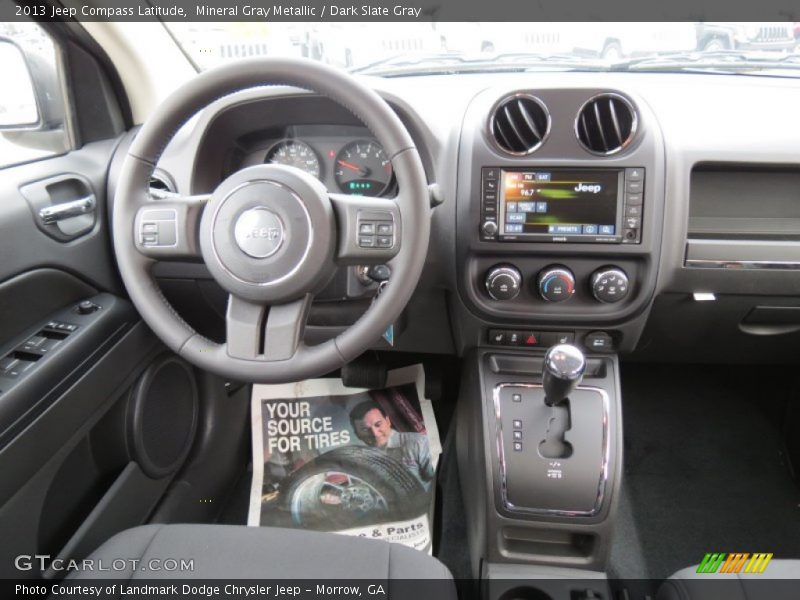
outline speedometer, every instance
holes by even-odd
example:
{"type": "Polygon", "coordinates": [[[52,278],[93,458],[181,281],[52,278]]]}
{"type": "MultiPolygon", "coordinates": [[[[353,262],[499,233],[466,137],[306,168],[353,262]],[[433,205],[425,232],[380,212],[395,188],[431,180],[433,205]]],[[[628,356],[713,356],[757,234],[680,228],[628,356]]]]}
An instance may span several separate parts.
{"type": "Polygon", "coordinates": [[[392,166],[382,147],[377,142],[365,140],[352,142],[343,147],[336,157],[335,174],[336,183],[341,191],[347,194],[378,196],[385,192],[392,180],[393,172],[392,166]]]}
{"type": "Polygon", "coordinates": [[[314,150],[307,144],[303,142],[295,140],[285,140],[274,145],[267,153],[265,163],[279,164],[296,167],[320,179],[320,162],[314,150]]]}

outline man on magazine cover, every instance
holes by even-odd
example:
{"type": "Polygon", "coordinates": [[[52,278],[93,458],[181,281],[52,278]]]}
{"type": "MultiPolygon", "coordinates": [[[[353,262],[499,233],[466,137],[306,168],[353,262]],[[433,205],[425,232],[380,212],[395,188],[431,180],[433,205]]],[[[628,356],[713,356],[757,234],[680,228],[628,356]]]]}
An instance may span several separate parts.
{"type": "Polygon", "coordinates": [[[393,427],[389,417],[381,406],[373,400],[367,400],[355,406],[350,412],[350,420],[357,437],[368,446],[385,451],[388,455],[402,463],[422,485],[427,492],[435,476],[427,435],[421,433],[413,432],[399,432],[393,427]]]}

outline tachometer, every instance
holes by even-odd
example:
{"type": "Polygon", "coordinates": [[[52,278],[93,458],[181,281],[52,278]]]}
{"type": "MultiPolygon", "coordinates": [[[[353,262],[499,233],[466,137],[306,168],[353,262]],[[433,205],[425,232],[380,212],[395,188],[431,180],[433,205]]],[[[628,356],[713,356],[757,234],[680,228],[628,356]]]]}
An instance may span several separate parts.
{"type": "Polygon", "coordinates": [[[391,163],[380,145],[373,141],[364,140],[350,143],[343,147],[337,155],[334,174],[339,189],[346,194],[378,196],[385,192],[392,180],[393,172],[391,163]]]}
{"type": "Polygon", "coordinates": [[[291,166],[298,168],[310,174],[319,179],[321,170],[319,160],[313,149],[307,144],[303,142],[295,140],[285,140],[274,145],[267,153],[265,161],[267,163],[279,164],[291,166]]]}

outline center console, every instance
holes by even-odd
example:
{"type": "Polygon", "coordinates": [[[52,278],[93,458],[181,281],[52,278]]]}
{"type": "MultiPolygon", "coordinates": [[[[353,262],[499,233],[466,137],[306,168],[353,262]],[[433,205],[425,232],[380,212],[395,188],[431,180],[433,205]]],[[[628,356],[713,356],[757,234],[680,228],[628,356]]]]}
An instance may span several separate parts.
{"type": "Polygon", "coordinates": [[[476,97],[467,110],[459,148],[456,238],[459,300],[460,349],[489,345],[522,348],[544,348],[563,337],[590,351],[623,352],[634,349],[655,290],[664,208],[664,147],[658,124],[645,103],[616,89],[548,88],[531,90],[487,90],[476,97]]]}
{"type": "Polygon", "coordinates": [[[457,440],[460,472],[470,474],[461,478],[469,521],[484,525],[470,541],[476,569],[479,562],[542,565],[602,571],[607,557],[611,527],[620,478],[622,442],[617,359],[611,355],[583,354],[573,345],[557,345],[545,353],[480,349],[468,354],[459,406],[457,440]],[[582,365],[573,369],[569,362],[582,365]]]}
{"type": "MultiPolygon", "coordinates": [[[[456,232],[458,295],[452,306],[458,320],[457,341],[466,359],[459,403],[457,447],[467,515],[471,524],[470,549],[474,573],[492,579],[498,572],[521,579],[536,578],[537,570],[548,569],[593,577],[604,574],[621,480],[622,431],[618,354],[631,351],[639,340],[656,287],[664,209],[664,144],[656,121],[644,102],[620,90],[550,87],[524,90],[487,90],[477,96],[467,110],[459,148],[456,232]]],[[[566,588],[531,597],[576,597],[566,588]]]]}

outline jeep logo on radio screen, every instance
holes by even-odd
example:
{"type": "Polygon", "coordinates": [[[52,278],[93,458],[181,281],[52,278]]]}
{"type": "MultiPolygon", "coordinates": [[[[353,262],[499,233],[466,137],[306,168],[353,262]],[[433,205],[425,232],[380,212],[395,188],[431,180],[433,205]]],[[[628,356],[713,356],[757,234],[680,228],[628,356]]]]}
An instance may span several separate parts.
{"type": "Polygon", "coordinates": [[[284,240],[284,230],[283,225],[278,215],[263,207],[256,207],[242,213],[236,222],[234,233],[237,244],[242,251],[253,258],[266,258],[277,252],[284,240]]]}
{"type": "Polygon", "coordinates": [[[588,184],[581,182],[575,186],[574,191],[579,192],[586,192],[595,194],[599,193],[602,189],[602,185],[598,184],[588,184]]]}

